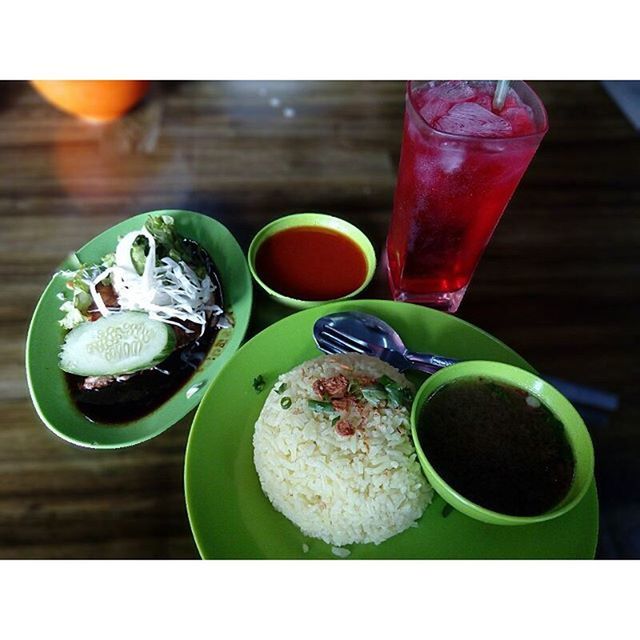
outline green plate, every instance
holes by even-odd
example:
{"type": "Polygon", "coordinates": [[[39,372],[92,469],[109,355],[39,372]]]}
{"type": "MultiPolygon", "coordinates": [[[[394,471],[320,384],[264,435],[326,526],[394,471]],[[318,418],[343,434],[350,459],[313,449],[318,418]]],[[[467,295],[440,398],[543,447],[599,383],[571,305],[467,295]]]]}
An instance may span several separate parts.
{"type": "MultiPolygon", "coordinates": [[[[434,352],[456,358],[500,361],[534,371],[528,363],[505,345],[481,330],[453,316],[415,305],[385,301],[344,301],[302,311],[273,324],[245,344],[221,372],[204,397],[194,419],[188,442],[185,463],[185,493],[191,528],[201,556],[205,558],[336,559],[327,543],[303,535],[299,529],[274,509],[262,492],[253,463],[252,437],[254,425],[270,387],[278,375],[311,358],[321,355],[313,342],[312,328],[317,317],[338,311],[357,310],[376,314],[396,328],[410,349],[434,352]],[[265,378],[268,387],[258,395],[251,385],[257,374],[265,378]]],[[[380,544],[349,545],[351,559],[554,558],[593,558],[598,532],[598,505],[594,482],[582,500],[571,512],[553,520],[516,527],[485,524],[452,510],[437,496],[414,528],[410,528],[380,544]]]]}
{"type": "Polygon", "coordinates": [[[119,223],[96,237],[61,264],[58,269],[74,269],[81,263],[96,263],[106,254],[113,251],[119,237],[131,231],[141,228],[149,215],[169,215],[174,218],[176,229],[183,235],[200,243],[213,258],[220,275],[225,303],[225,311],[232,314],[235,324],[232,329],[220,331],[204,362],[184,386],[156,410],[141,419],[120,425],[102,425],[92,422],[80,412],[70,398],[64,374],[58,367],[58,355],[65,331],[57,323],[62,317],[58,295],[65,287],[65,278],[55,274],[38,302],[28,332],[26,350],[26,366],[29,389],[34,406],[45,425],[63,439],[78,445],[95,448],[116,448],[134,445],[154,437],[176,423],[198,404],[207,386],[242,343],[249,321],[252,301],[252,284],[245,256],[231,233],[219,222],[201,214],[180,210],[163,210],[141,214],[119,223]]]}

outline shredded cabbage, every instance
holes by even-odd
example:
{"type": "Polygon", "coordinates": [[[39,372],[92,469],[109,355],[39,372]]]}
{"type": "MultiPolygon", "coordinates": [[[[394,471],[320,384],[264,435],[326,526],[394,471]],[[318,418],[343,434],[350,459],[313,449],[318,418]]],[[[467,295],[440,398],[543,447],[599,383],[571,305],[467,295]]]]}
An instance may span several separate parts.
{"type": "MultiPolygon", "coordinates": [[[[67,314],[60,323],[68,329],[88,319],[86,312],[87,302],[93,301],[98,311],[105,317],[113,311],[105,303],[97,289],[98,284],[109,279],[117,296],[121,311],[145,311],[150,318],[179,326],[188,333],[193,333],[182,322],[191,322],[200,326],[203,334],[209,315],[222,315],[223,310],[212,302],[216,287],[206,272],[202,278],[174,251],[168,251],[166,246],[160,254],[172,253],[177,259],[168,255],[158,260],[157,256],[159,247],[153,234],[144,228],[127,234],[119,240],[115,252],[103,261],[102,269],[84,269],[75,273],[75,281],[86,295],[85,309],[77,309],[76,300],[65,302],[60,308],[67,314]],[[146,256],[140,252],[140,238],[145,238],[148,246],[146,256]]],[[[169,221],[163,218],[158,223],[170,232],[161,237],[175,238],[169,221]]]]}

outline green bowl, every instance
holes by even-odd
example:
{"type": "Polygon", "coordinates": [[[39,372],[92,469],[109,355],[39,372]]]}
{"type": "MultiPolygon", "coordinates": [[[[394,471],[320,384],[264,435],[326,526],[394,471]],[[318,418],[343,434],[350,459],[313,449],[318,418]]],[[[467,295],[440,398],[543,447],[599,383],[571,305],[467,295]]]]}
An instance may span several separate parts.
{"type": "Polygon", "coordinates": [[[411,420],[412,435],[422,469],[435,491],[448,503],[457,510],[473,518],[490,524],[511,525],[530,524],[552,519],[566,513],[579,503],[592,482],[594,470],[594,456],[592,442],[583,421],[571,403],[551,385],[536,375],[514,366],[496,362],[482,361],[466,361],[443,369],[431,376],[418,390],[412,407],[411,420]],[[417,435],[417,423],[423,407],[437,390],[449,383],[464,378],[475,378],[479,376],[511,385],[526,391],[548,407],[555,416],[564,426],[566,435],[573,452],[575,465],[573,481],[564,500],[551,510],[536,516],[516,516],[501,513],[484,508],[466,498],[455,490],[441,477],[430,463],[427,455],[422,448],[417,435]]]}
{"type": "Polygon", "coordinates": [[[374,248],[365,234],[359,229],[345,220],[325,214],[317,213],[297,213],[276,219],[261,229],[254,237],[249,247],[248,256],[249,268],[254,279],[274,300],[292,308],[301,309],[309,308],[332,302],[349,299],[355,296],[365,289],[372,279],[376,269],[376,257],[374,248]],[[283,230],[302,226],[309,226],[330,229],[339,232],[348,237],[358,245],[363,252],[367,265],[367,271],[365,279],[361,286],[346,295],[339,298],[323,300],[303,300],[287,296],[278,292],[265,283],[257,273],[255,262],[256,256],[259,248],[266,239],[283,230]]]}

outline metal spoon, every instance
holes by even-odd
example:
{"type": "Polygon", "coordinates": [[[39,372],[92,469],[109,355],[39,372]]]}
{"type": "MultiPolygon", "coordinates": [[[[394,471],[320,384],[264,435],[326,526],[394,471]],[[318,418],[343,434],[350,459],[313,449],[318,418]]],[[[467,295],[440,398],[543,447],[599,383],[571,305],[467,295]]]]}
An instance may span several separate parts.
{"type": "Polygon", "coordinates": [[[377,357],[401,371],[413,369],[430,374],[446,366],[456,363],[457,360],[435,355],[415,352],[408,350],[398,333],[389,325],[376,316],[360,312],[350,311],[323,316],[315,322],[313,332],[316,343],[321,350],[330,353],[355,352],[377,357]]]}
{"type": "MultiPolygon", "coordinates": [[[[325,315],[315,322],[313,331],[314,339],[319,349],[327,353],[342,353],[355,352],[376,357],[392,365],[400,371],[411,369],[430,374],[460,361],[437,355],[410,351],[396,331],[384,321],[374,315],[353,311],[325,315]]],[[[546,380],[555,387],[572,402],[606,411],[615,411],[619,405],[619,396],[600,390],[582,386],[553,377],[545,376],[546,380]]]]}

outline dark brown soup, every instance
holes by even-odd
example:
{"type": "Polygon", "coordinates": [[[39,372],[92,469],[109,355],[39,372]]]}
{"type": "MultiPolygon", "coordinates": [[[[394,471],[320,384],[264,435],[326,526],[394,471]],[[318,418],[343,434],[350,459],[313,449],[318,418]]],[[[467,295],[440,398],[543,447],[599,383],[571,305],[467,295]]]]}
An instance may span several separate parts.
{"type": "Polygon", "coordinates": [[[555,506],[566,496],[572,481],[574,470],[574,458],[562,424],[549,409],[520,389],[483,378],[470,378],[456,381],[441,388],[426,403],[419,418],[417,431],[422,448],[437,473],[455,490],[478,505],[502,513],[518,516],[530,516],[542,514],[555,506]]]}
{"type": "MultiPolygon", "coordinates": [[[[136,420],[154,411],[175,394],[192,376],[205,359],[213,344],[219,331],[216,325],[217,317],[206,328],[202,336],[189,342],[183,331],[175,328],[178,347],[164,360],[153,368],[144,370],[122,379],[108,377],[92,378],[66,374],[71,397],[80,411],[92,421],[107,424],[122,424],[136,420]]],[[[224,308],[221,282],[214,263],[208,254],[200,247],[189,240],[185,240],[199,253],[205,264],[209,275],[216,287],[214,303],[224,308]]],[[[194,330],[200,331],[193,325],[194,330]]]]}

